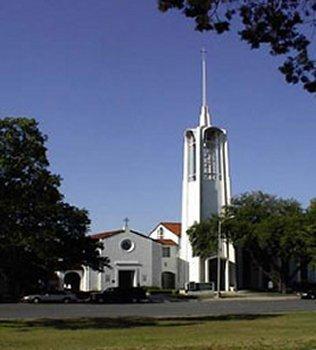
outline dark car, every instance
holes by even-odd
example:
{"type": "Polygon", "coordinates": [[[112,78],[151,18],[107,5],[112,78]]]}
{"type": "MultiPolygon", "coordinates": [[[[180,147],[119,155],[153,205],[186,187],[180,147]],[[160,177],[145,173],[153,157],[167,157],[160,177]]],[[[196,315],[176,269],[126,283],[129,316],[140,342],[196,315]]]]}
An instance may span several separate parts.
{"type": "Polygon", "coordinates": [[[75,302],[79,301],[75,294],[72,293],[68,291],[56,291],[52,292],[46,293],[33,294],[24,296],[21,300],[22,302],[29,303],[56,302],[54,303],[59,302],[66,303],[75,302]]]}
{"type": "Polygon", "coordinates": [[[301,299],[314,299],[312,300],[316,299],[316,290],[309,290],[305,292],[302,292],[301,295],[301,299]]]}
{"type": "Polygon", "coordinates": [[[90,298],[91,302],[98,303],[124,303],[141,302],[146,300],[147,298],[146,290],[141,287],[136,287],[125,289],[117,287],[112,287],[114,288],[109,288],[105,290],[101,293],[92,293],[90,298]]]}

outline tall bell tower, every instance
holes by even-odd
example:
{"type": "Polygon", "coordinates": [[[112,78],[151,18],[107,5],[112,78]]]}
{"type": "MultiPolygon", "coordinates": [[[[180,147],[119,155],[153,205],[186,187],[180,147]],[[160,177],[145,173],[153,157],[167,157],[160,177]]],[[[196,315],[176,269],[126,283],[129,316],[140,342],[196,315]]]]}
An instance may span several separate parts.
{"type": "MultiPolygon", "coordinates": [[[[230,204],[231,192],[231,188],[229,172],[229,162],[227,132],[223,129],[212,125],[212,123],[207,102],[207,78],[206,53],[202,49],[202,101],[198,127],[187,129],[184,134],[184,147],[182,197],[182,232],[180,246],[180,258],[182,262],[181,275],[185,276],[182,280],[182,284],[189,282],[208,282],[212,280],[216,281],[216,276],[211,275],[212,266],[210,262],[216,263],[217,253],[207,259],[203,259],[199,257],[193,256],[192,249],[187,233],[187,231],[194,223],[198,223],[211,217],[212,214],[219,214],[224,206],[230,204]]],[[[222,289],[228,290],[231,283],[229,280],[229,262],[235,263],[235,253],[230,244],[223,242],[221,252],[223,268],[223,285],[222,289]]]]}

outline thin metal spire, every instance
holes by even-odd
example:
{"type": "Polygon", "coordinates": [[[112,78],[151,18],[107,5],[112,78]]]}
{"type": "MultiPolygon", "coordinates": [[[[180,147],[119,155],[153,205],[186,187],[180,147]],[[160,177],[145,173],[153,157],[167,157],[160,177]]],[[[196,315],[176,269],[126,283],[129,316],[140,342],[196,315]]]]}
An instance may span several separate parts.
{"type": "Polygon", "coordinates": [[[202,104],[200,118],[200,126],[209,126],[210,124],[210,116],[208,111],[207,98],[207,70],[206,55],[206,51],[203,47],[201,50],[202,66],[202,104]]]}
{"type": "Polygon", "coordinates": [[[201,50],[202,62],[202,106],[205,107],[207,106],[207,73],[206,68],[207,70],[206,61],[206,52],[205,48],[202,48],[201,50]]]}

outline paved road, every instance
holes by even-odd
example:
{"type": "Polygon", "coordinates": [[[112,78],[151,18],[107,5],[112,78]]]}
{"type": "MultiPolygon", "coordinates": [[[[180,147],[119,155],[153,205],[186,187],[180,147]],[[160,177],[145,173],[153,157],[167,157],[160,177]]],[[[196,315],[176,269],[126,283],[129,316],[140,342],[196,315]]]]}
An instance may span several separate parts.
{"type": "Polygon", "coordinates": [[[311,300],[304,300],[292,299],[290,300],[218,300],[204,301],[174,302],[143,304],[105,304],[101,305],[87,304],[40,304],[36,305],[32,304],[0,304],[0,319],[44,318],[56,318],[95,317],[109,317],[132,316],[155,317],[175,317],[198,316],[224,315],[233,314],[253,314],[276,313],[299,311],[312,311],[316,312],[316,302],[311,300]]]}

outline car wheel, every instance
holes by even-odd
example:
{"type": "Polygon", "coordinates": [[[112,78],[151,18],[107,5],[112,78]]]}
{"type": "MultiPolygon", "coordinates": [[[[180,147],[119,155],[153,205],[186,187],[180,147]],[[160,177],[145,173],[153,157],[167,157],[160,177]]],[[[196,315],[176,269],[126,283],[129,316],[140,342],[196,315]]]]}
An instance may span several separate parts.
{"type": "Polygon", "coordinates": [[[63,301],[63,303],[67,304],[70,303],[70,299],[69,298],[65,298],[63,301]]]}
{"type": "Polygon", "coordinates": [[[315,295],[311,295],[311,299],[315,300],[313,299],[315,299],[315,295]]]}
{"type": "Polygon", "coordinates": [[[33,303],[37,304],[40,303],[40,298],[37,297],[33,299],[33,303]]]}
{"type": "Polygon", "coordinates": [[[98,303],[104,303],[104,298],[99,298],[98,301],[98,303]]]}

